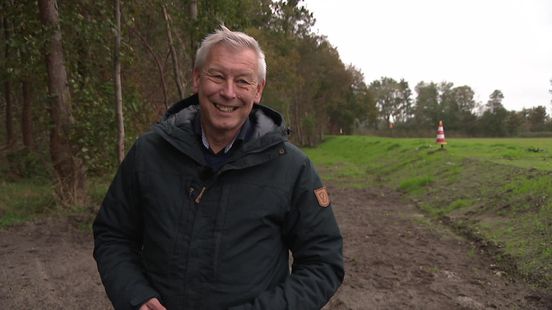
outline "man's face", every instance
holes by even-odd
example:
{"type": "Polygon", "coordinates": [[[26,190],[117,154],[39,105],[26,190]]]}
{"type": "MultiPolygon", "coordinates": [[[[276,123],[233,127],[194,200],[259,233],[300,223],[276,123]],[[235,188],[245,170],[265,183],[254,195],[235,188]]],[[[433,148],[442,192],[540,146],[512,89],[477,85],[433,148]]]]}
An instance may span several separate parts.
{"type": "Polygon", "coordinates": [[[198,93],[202,117],[201,122],[206,134],[228,134],[235,135],[248,117],[252,109],[253,104],[260,101],[265,81],[259,82],[258,73],[258,61],[255,52],[250,49],[236,50],[219,44],[213,47],[208,55],[203,68],[194,70],[193,75],[193,81],[194,91],[198,93]]]}

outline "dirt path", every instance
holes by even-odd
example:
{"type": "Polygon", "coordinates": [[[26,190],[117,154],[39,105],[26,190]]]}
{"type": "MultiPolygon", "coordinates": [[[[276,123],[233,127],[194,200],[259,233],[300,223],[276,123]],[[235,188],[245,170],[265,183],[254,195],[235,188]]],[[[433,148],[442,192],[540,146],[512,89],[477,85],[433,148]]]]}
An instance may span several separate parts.
{"type": "Polygon", "coordinates": [[[92,237],[76,229],[67,221],[63,222],[48,220],[37,222],[29,223],[0,232],[0,308],[5,309],[112,309],[100,281],[92,255],[92,237]]]}
{"type": "Polygon", "coordinates": [[[344,253],[346,265],[346,277],[343,285],[327,307],[332,310],[341,309],[535,309],[552,309],[552,296],[529,288],[525,283],[509,281],[500,270],[496,269],[494,262],[477,251],[472,244],[456,236],[446,229],[427,221],[414,206],[403,202],[397,194],[372,190],[333,189],[331,193],[336,206],[335,210],[345,240],[344,253]]]}
{"type": "MultiPolygon", "coordinates": [[[[337,294],[325,308],[329,310],[350,309],[552,309],[552,297],[541,292],[531,290],[527,284],[509,281],[494,266],[493,261],[477,253],[469,243],[454,236],[445,229],[432,227],[412,205],[404,204],[397,195],[370,190],[335,189],[331,190],[336,212],[345,240],[346,279],[337,294]]],[[[92,237],[76,229],[68,222],[44,220],[14,227],[0,232],[0,304],[2,309],[111,309],[100,282],[92,256],[92,237]]]]}

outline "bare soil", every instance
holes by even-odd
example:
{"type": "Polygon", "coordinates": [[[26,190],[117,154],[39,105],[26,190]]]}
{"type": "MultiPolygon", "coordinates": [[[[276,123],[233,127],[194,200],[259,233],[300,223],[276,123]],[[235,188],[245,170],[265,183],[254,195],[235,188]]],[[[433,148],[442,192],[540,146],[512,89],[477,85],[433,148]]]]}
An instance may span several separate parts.
{"type": "MultiPolygon", "coordinates": [[[[456,236],[445,227],[427,220],[414,205],[402,200],[399,194],[378,190],[343,189],[330,187],[336,213],[345,241],[344,252],[346,267],[346,278],[338,292],[324,310],[356,309],[552,309],[552,295],[521,281],[513,279],[498,267],[493,259],[480,251],[473,243],[456,236]]],[[[92,235],[78,228],[75,219],[45,219],[8,228],[0,232],[0,304],[2,309],[111,309],[98,275],[92,255],[92,235]]]]}

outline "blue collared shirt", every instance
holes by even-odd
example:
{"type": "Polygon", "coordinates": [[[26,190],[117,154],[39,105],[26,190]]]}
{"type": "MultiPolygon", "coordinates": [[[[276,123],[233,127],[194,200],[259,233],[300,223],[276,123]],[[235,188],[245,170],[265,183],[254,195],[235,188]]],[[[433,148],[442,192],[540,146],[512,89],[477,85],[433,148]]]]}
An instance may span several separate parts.
{"type": "Polygon", "coordinates": [[[216,154],[211,149],[204,131],[201,125],[200,114],[198,112],[193,122],[194,133],[201,138],[202,146],[202,150],[205,159],[208,165],[213,171],[217,171],[229,160],[233,150],[237,149],[240,145],[251,137],[252,130],[251,121],[249,118],[243,124],[235,138],[220,152],[216,154]]]}

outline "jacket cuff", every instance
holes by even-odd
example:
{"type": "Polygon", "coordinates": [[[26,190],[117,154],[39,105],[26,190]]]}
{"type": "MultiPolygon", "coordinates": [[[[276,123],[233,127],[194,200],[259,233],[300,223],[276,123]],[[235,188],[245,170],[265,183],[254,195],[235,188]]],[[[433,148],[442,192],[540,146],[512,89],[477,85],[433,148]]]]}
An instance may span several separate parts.
{"type": "Polygon", "coordinates": [[[152,288],[148,286],[142,285],[132,287],[132,292],[129,292],[130,298],[130,303],[131,309],[138,309],[145,303],[152,298],[156,298],[160,299],[160,294],[152,288]]]}

